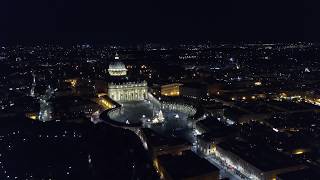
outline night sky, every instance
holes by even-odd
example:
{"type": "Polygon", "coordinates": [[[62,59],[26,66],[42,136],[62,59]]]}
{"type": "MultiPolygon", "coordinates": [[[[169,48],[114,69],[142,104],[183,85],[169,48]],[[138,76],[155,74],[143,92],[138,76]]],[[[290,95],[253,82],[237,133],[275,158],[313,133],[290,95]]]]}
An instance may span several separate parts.
{"type": "Polygon", "coordinates": [[[173,42],[197,40],[236,41],[297,41],[301,40],[314,41],[320,41],[320,13],[318,9],[320,3],[315,1],[291,0],[213,0],[209,1],[197,0],[192,1],[182,0],[111,0],[0,0],[0,42],[100,42],[104,43],[113,42],[142,42],[146,41],[167,42],[173,42]]]}

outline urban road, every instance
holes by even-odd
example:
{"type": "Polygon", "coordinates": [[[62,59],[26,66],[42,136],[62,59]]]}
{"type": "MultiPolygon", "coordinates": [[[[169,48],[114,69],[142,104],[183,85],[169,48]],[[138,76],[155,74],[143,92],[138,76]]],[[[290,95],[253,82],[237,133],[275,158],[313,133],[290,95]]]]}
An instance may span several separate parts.
{"type": "Polygon", "coordinates": [[[199,156],[204,158],[210,162],[210,163],[214,165],[218,168],[220,169],[220,179],[227,178],[231,180],[248,180],[251,179],[247,177],[241,173],[237,171],[231,169],[227,166],[224,164],[220,163],[218,159],[212,155],[204,155],[198,152],[195,145],[194,147],[193,145],[192,151],[199,155],[199,156]]]}

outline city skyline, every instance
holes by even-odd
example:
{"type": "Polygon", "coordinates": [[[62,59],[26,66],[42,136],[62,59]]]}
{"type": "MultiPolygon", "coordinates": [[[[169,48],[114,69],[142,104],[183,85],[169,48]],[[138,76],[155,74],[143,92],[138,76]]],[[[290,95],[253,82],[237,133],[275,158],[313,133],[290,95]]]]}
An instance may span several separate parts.
{"type": "Polygon", "coordinates": [[[1,0],[0,5],[0,180],[190,180],[320,180],[320,59],[320,3],[294,0],[253,0],[187,1],[74,0],[1,0]]]}

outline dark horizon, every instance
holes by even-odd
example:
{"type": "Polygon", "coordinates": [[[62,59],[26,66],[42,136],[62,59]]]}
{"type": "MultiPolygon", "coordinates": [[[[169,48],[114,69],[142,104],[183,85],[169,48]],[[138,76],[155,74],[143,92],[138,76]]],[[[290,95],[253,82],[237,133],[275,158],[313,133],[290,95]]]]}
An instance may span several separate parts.
{"type": "Polygon", "coordinates": [[[116,43],[166,42],[173,43],[182,41],[203,41],[208,40],[221,42],[254,42],[261,41],[265,42],[304,41],[316,42],[320,40],[320,26],[318,22],[319,14],[316,10],[317,2],[282,1],[278,2],[274,0],[259,2],[252,1],[240,2],[233,0],[221,2],[210,2],[192,3],[188,1],[180,2],[171,2],[165,1],[152,3],[147,1],[133,2],[129,1],[87,2],[83,0],[62,1],[36,0],[32,1],[6,0],[1,4],[1,18],[2,26],[0,30],[0,42],[5,43],[74,43],[78,42],[99,43],[116,43]]]}

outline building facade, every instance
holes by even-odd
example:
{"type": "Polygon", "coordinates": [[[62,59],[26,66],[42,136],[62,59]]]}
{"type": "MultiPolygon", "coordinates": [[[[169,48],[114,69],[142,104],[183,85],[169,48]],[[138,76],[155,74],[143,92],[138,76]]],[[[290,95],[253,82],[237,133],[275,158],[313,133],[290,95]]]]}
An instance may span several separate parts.
{"type": "Polygon", "coordinates": [[[172,84],[162,85],[161,88],[161,95],[166,96],[179,96],[180,94],[180,86],[182,86],[182,84],[178,83],[174,83],[172,84]]]}
{"type": "Polygon", "coordinates": [[[129,81],[127,77],[127,69],[125,65],[119,60],[119,57],[117,53],[115,57],[116,62],[114,62],[109,65],[109,70],[108,68],[109,75],[115,78],[112,82],[108,83],[108,96],[115,101],[137,101],[147,99],[148,88],[147,83],[146,81],[134,82],[136,81],[129,81]]]}
{"type": "Polygon", "coordinates": [[[147,86],[147,82],[143,81],[144,82],[137,82],[117,83],[109,83],[108,86],[108,94],[110,98],[116,101],[134,101],[143,100],[147,98],[147,91],[148,87],[147,86]]]}

